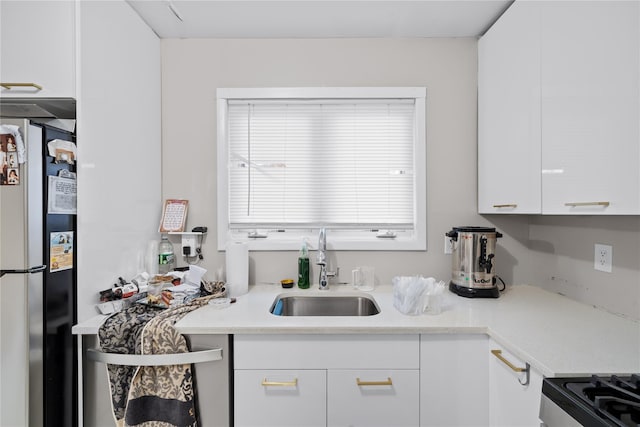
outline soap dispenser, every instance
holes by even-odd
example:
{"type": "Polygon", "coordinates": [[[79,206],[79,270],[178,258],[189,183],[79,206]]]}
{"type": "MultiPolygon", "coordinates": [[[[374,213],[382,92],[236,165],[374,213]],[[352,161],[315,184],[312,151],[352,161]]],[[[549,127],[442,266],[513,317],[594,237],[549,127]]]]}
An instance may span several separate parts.
{"type": "Polygon", "coordinates": [[[300,250],[298,261],[298,287],[301,289],[307,289],[310,287],[310,283],[309,279],[310,275],[309,259],[308,252],[307,241],[303,238],[302,246],[300,250]]]}

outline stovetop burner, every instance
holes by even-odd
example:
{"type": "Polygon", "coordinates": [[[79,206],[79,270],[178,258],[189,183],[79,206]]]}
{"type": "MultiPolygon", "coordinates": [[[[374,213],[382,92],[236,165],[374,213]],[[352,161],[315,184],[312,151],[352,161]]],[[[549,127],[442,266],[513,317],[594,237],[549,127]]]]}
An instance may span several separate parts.
{"type": "Polygon", "coordinates": [[[640,375],[635,374],[628,376],[612,376],[607,378],[596,376],[589,378],[546,378],[543,384],[543,393],[562,408],[574,418],[586,426],[607,426],[636,427],[640,426],[640,375]]]}

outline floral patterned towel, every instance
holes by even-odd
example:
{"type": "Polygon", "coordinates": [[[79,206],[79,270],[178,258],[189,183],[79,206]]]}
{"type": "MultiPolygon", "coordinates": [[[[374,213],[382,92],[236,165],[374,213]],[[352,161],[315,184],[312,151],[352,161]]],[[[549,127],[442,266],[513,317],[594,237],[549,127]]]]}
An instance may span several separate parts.
{"type": "MultiPolygon", "coordinates": [[[[191,365],[149,366],[133,367],[108,365],[114,417],[117,426],[142,426],[146,427],[197,426],[195,398],[191,365]]],[[[188,344],[185,338],[174,329],[174,324],[188,313],[208,303],[210,299],[225,296],[223,283],[219,282],[215,284],[211,295],[195,299],[189,303],[164,310],[144,305],[135,305],[109,318],[99,330],[100,345],[105,352],[145,354],[171,354],[189,351],[188,344]]]]}
{"type": "MultiPolygon", "coordinates": [[[[99,329],[98,334],[101,350],[108,353],[131,354],[140,354],[140,337],[143,329],[147,322],[160,313],[162,309],[140,304],[135,304],[107,318],[99,329]]],[[[107,369],[111,394],[112,409],[117,426],[122,426],[125,412],[129,388],[137,367],[133,366],[116,365],[108,364],[107,369]]]]}

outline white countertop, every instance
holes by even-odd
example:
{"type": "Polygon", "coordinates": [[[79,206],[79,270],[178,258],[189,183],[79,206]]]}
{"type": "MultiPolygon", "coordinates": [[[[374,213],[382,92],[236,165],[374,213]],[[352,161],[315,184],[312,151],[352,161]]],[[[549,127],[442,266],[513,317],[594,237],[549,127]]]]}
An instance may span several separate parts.
{"type": "MultiPolygon", "coordinates": [[[[529,363],[544,376],[579,376],[595,374],[624,374],[640,372],[640,323],[620,317],[533,286],[521,285],[510,287],[497,299],[468,299],[446,292],[442,313],[437,315],[424,314],[417,316],[404,315],[393,307],[392,286],[381,286],[371,293],[382,311],[377,315],[360,317],[292,317],[272,315],[269,310],[276,296],[283,293],[318,294],[354,293],[347,285],[334,286],[328,291],[289,289],[283,289],[278,285],[252,285],[247,294],[237,297],[237,301],[227,308],[219,309],[207,306],[190,313],[176,324],[177,329],[183,334],[304,334],[479,333],[487,334],[514,354],[529,363]]],[[[74,334],[95,334],[105,316],[99,316],[75,326],[73,330],[74,334]]]]}

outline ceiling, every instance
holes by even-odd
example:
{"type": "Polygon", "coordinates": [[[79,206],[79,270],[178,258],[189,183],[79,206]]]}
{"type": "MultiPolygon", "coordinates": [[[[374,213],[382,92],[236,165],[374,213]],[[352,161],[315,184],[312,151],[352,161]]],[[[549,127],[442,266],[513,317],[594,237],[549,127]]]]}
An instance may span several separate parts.
{"type": "Polygon", "coordinates": [[[440,37],[476,37],[483,34],[514,0],[283,0],[127,0],[147,24],[162,38],[377,38],[404,37],[411,38],[440,37]]]}

